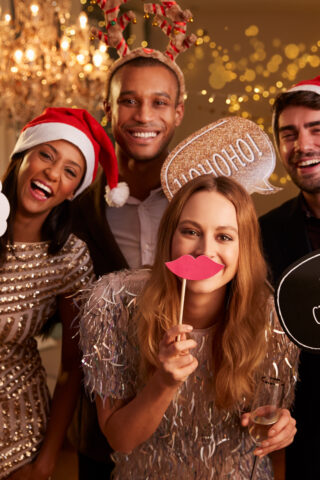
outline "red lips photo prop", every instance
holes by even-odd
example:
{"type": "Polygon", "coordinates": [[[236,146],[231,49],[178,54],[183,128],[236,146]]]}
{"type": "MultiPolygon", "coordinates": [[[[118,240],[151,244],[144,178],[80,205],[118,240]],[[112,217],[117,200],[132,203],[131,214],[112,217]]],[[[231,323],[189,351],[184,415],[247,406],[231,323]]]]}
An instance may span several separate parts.
{"type": "Polygon", "coordinates": [[[215,262],[208,257],[204,255],[199,256],[195,258],[190,255],[183,255],[177,259],[166,263],[165,264],[170,271],[179,277],[184,279],[191,280],[201,280],[209,278],[215,275],[224,268],[224,265],[215,262]]]}
{"type": "MultiPolygon", "coordinates": [[[[183,255],[175,260],[165,263],[166,267],[173,273],[182,279],[180,307],[179,319],[178,323],[182,324],[185,293],[186,287],[186,280],[201,280],[209,278],[215,275],[224,268],[224,265],[215,262],[205,255],[201,255],[195,258],[190,255],[183,255]]],[[[176,339],[180,342],[180,334],[176,339]]]]}

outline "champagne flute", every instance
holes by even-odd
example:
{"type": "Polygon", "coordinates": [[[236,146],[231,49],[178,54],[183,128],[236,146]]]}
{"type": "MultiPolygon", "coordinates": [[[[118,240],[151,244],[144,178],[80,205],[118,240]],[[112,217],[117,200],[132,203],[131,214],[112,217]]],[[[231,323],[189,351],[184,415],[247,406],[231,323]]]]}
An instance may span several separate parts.
{"type": "MultiPolygon", "coordinates": [[[[262,444],[262,442],[268,438],[268,432],[272,425],[277,422],[280,417],[283,397],[283,390],[284,384],[277,378],[269,376],[263,376],[259,382],[254,397],[251,409],[249,424],[249,433],[252,439],[258,446],[262,444]]],[[[250,480],[254,479],[256,469],[258,462],[258,457],[255,456],[254,464],[250,480]]]]}

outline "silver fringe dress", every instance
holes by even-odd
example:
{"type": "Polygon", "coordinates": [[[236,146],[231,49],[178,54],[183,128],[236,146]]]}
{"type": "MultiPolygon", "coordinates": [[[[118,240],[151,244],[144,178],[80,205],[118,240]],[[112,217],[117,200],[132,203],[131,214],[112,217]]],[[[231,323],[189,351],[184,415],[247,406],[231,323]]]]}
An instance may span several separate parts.
{"type": "MultiPolygon", "coordinates": [[[[213,336],[212,327],[204,330],[195,330],[189,335],[196,340],[198,347],[192,351],[199,363],[197,369],[180,388],[175,398],[168,408],[158,428],[148,440],[134,449],[130,454],[114,452],[113,459],[116,464],[112,477],[117,480],[170,480],[181,477],[185,480],[249,480],[254,458],[253,451],[255,447],[246,429],[240,426],[240,417],[245,405],[240,404],[231,411],[217,411],[210,389],[212,382],[211,355],[213,336]]],[[[138,376],[139,366],[139,347],[132,319],[135,308],[135,298],[141,291],[148,277],[146,269],[132,272],[122,271],[103,276],[88,294],[88,299],[80,324],[80,343],[83,353],[83,364],[86,388],[94,396],[115,399],[132,399],[141,387],[138,376]]],[[[266,333],[270,347],[263,366],[263,373],[275,375],[275,371],[285,382],[285,407],[292,403],[298,356],[298,350],[288,339],[280,327],[271,302],[268,313],[270,323],[266,333]]],[[[274,478],[269,458],[265,457],[259,463],[256,480],[269,480],[274,478]]]]}

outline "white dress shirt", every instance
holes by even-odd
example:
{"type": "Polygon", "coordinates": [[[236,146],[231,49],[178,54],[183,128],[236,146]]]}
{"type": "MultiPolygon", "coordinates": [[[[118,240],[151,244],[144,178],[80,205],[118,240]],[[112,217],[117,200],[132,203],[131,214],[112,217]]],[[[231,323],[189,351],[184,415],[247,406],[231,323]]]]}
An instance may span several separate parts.
{"type": "Polygon", "coordinates": [[[159,188],[151,191],[148,197],[142,201],[130,196],[124,206],[119,208],[113,207],[107,207],[106,212],[107,220],[118,245],[130,268],[136,268],[145,265],[153,265],[159,225],[163,213],[168,204],[168,202],[161,188],[159,188]]]}

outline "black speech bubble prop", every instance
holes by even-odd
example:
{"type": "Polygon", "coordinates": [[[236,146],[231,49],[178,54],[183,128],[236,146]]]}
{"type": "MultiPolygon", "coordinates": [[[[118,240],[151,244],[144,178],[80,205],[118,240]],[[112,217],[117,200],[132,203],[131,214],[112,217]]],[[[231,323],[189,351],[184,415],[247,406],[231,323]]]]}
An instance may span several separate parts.
{"type": "Polygon", "coordinates": [[[310,253],[289,266],[282,275],[275,291],[275,303],[280,323],[288,337],[299,347],[309,352],[320,353],[320,249],[310,253]]]}

